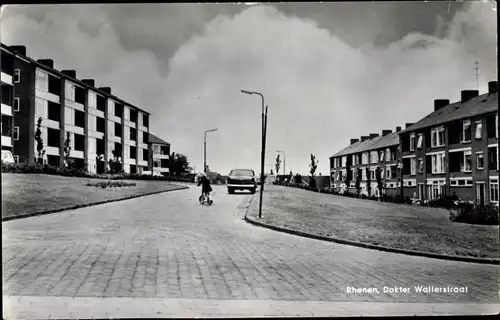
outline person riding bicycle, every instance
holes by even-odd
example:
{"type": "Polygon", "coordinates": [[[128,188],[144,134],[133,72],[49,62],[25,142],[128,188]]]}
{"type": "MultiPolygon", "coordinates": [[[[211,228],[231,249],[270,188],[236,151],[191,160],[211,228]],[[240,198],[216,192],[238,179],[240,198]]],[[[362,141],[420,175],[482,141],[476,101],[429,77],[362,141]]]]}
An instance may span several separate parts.
{"type": "Polygon", "coordinates": [[[209,195],[210,197],[210,192],[213,190],[211,186],[210,181],[205,173],[201,173],[199,177],[198,184],[198,186],[202,185],[202,192],[201,196],[204,197],[206,197],[207,200],[210,200],[209,195]]]}

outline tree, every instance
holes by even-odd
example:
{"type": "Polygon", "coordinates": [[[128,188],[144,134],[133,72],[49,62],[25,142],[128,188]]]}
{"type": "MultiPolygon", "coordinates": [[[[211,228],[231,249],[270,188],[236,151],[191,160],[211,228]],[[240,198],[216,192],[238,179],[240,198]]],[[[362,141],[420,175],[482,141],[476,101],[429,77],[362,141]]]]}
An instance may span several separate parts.
{"type": "Polygon", "coordinates": [[[37,162],[39,163],[43,163],[43,158],[45,154],[43,140],[41,131],[42,117],[38,117],[35,135],[36,146],[37,154],[37,162]]]}
{"type": "Polygon", "coordinates": [[[379,196],[381,199],[382,195],[383,187],[384,187],[382,177],[382,170],[379,166],[378,168],[377,166],[375,174],[376,176],[377,187],[379,191],[379,196]]]}
{"type": "Polygon", "coordinates": [[[192,168],[189,163],[187,156],[177,153],[172,153],[171,162],[171,171],[174,175],[179,176],[183,175],[187,173],[191,172],[192,168]]]}
{"type": "Polygon", "coordinates": [[[279,175],[279,171],[281,163],[280,156],[280,154],[278,154],[276,158],[276,165],[275,163],[276,174],[279,175]]]}
{"type": "Polygon", "coordinates": [[[312,190],[316,190],[317,189],[315,175],[318,166],[318,162],[313,154],[310,155],[311,162],[309,166],[310,168],[310,181],[309,185],[312,190]]]}
{"type": "Polygon", "coordinates": [[[360,168],[359,167],[356,171],[356,176],[355,185],[357,196],[359,197],[361,193],[361,189],[362,173],[362,169],[360,168]]]}
{"type": "Polygon", "coordinates": [[[64,143],[64,147],[63,149],[66,166],[68,168],[70,168],[72,164],[72,162],[70,158],[71,152],[71,147],[70,132],[66,132],[66,138],[64,143]]]}
{"type": "Polygon", "coordinates": [[[367,180],[366,185],[367,193],[368,197],[371,196],[371,170],[367,169],[367,180]]]}

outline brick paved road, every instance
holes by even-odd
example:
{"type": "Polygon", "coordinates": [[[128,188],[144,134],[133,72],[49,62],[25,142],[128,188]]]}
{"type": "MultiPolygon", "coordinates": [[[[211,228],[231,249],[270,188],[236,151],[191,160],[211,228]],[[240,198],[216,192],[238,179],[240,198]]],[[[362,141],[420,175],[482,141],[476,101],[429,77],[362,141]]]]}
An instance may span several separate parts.
{"type": "Polygon", "coordinates": [[[227,195],[223,187],[217,187],[214,206],[201,206],[195,202],[200,190],[195,188],[71,211],[3,223],[3,295],[28,296],[103,297],[156,297],[178,299],[216,299],[337,301],[398,302],[460,302],[498,302],[498,283],[499,275],[497,266],[445,261],[387,253],[296,237],[252,226],[241,220],[241,211],[235,210],[248,195],[227,195]],[[430,286],[462,286],[468,288],[468,293],[417,294],[413,292],[405,294],[347,294],[347,286],[381,289],[385,286],[412,287],[417,285],[430,286]]]}

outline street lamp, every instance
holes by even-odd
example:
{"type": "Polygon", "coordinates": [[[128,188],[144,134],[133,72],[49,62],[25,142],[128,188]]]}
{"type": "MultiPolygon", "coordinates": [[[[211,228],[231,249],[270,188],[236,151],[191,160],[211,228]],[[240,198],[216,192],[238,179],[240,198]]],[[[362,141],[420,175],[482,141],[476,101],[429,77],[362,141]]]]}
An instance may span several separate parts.
{"type": "Polygon", "coordinates": [[[285,177],[286,174],[286,155],[285,151],[277,150],[276,151],[276,152],[284,154],[283,155],[283,173],[285,177]]]}
{"type": "Polygon", "coordinates": [[[258,95],[261,97],[262,107],[262,137],[261,160],[261,176],[260,193],[259,214],[259,218],[261,218],[262,214],[262,205],[264,186],[264,173],[265,151],[265,138],[267,126],[267,105],[266,108],[266,115],[265,117],[264,110],[264,97],[262,93],[245,90],[241,90],[241,94],[242,93],[250,95],[258,95]]]}
{"type": "Polygon", "coordinates": [[[217,131],[216,127],[215,129],[206,130],[204,134],[204,171],[206,174],[206,167],[207,169],[206,160],[206,141],[207,133],[209,132],[213,132],[217,131]]]}

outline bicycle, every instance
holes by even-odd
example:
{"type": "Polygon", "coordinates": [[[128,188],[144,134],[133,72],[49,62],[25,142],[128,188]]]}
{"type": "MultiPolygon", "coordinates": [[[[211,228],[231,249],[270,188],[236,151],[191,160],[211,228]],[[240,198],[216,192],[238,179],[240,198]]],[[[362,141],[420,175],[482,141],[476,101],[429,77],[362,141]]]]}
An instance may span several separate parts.
{"type": "Polygon", "coordinates": [[[213,201],[214,200],[211,200],[208,194],[204,193],[203,192],[201,196],[200,194],[199,201],[201,205],[205,205],[204,204],[212,205],[213,201]]]}

